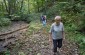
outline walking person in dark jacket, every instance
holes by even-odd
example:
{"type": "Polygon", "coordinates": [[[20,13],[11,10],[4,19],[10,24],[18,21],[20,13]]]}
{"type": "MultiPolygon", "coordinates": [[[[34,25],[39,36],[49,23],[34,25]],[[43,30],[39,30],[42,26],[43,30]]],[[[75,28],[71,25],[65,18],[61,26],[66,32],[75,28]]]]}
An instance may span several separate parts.
{"type": "Polygon", "coordinates": [[[41,18],[41,20],[44,28],[46,25],[46,15],[42,15],[41,18]]]}

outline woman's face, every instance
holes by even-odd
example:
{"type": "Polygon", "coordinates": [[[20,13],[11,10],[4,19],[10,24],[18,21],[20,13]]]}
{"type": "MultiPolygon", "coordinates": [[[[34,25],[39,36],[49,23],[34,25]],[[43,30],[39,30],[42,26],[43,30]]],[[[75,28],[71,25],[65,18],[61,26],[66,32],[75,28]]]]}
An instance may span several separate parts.
{"type": "Polygon", "coordinates": [[[58,25],[61,21],[61,19],[56,19],[55,21],[58,25]]]}

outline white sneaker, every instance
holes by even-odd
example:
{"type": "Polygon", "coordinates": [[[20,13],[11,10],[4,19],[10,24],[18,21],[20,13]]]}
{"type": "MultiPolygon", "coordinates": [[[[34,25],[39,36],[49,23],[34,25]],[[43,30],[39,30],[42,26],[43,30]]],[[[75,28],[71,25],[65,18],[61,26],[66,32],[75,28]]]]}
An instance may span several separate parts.
{"type": "Polygon", "coordinates": [[[53,53],[53,55],[56,55],[56,53],[53,53]]]}
{"type": "Polygon", "coordinates": [[[59,48],[56,49],[58,50],[56,51],[61,52],[61,49],[59,48]]]}
{"type": "Polygon", "coordinates": [[[60,55],[61,51],[59,47],[57,50],[57,55],[60,55]]]}

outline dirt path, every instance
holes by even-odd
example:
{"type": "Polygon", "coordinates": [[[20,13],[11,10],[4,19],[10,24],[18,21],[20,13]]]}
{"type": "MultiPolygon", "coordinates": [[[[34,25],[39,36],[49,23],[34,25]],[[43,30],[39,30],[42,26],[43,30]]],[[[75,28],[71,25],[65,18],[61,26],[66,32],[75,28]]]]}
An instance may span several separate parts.
{"type": "MultiPolygon", "coordinates": [[[[16,55],[20,53],[18,52],[20,52],[26,55],[53,55],[52,48],[52,47],[53,46],[49,45],[48,36],[50,36],[46,33],[42,33],[44,32],[41,30],[39,31],[33,35],[27,37],[26,35],[26,39],[25,37],[22,42],[24,43],[21,43],[21,44],[20,48],[17,48],[18,50],[16,54],[12,54],[12,55],[16,55]]],[[[74,44],[76,43],[71,43],[65,39],[63,42],[63,48],[62,46],[61,51],[59,55],[78,55],[78,49],[76,45],[74,44]]],[[[12,52],[14,52],[13,50],[12,52]]]]}
{"type": "Polygon", "coordinates": [[[5,51],[6,50],[8,45],[15,44],[15,42],[21,38],[24,32],[26,32],[27,29],[29,25],[26,23],[22,21],[18,21],[20,22],[14,22],[9,26],[5,28],[1,28],[0,35],[0,52],[5,51]],[[22,35],[21,36],[21,34],[22,34],[22,35]]]}
{"type": "Polygon", "coordinates": [[[0,28],[0,37],[4,35],[10,34],[14,32],[18,31],[25,28],[29,26],[28,24],[22,21],[17,21],[19,22],[12,22],[12,24],[10,26],[2,28],[0,28]]]}
{"type": "MultiPolygon", "coordinates": [[[[6,37],[9,36],[7,37],[12,36],[17,38],[12,38],[17,41],[12,43],[15,43],[13,44],[10,45],[10,44],[7,46],[10,51],[11,55],[20,55],[18,54],[23,55],[53,55],[52,49],[52,45],[51,43],[50,45],[48,40],[49,34],[47,33],[43,33],[43,30],[42,29],[35,33],[34,33],[31,35],[25,34],[28,32],[27,29],[23,29],[23,30],[18,31],[8,35],[6,35],[6,37]]],[[[76,44],[75,43],[71,43],[66,39],[64,40],[63,41],[63,47],[62,47],[59,55],[78,55],[78,48],[76,44]]],[[[10,41],[12,42],[14,40],[10,41]]],[[[27,25],[26,23],[25,25],[27,25]]]]}

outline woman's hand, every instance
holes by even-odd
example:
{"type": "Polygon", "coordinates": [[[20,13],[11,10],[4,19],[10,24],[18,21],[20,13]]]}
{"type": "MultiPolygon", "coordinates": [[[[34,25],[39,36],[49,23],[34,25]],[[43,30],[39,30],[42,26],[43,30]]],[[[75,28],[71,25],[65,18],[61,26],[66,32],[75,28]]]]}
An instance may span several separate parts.
{"type": "Polygon", "coordinates": [[[49,46],[51,50],[53,46],[53,42],[52,38],[49,38],[49,46]]]}
{"type": "Polygon", "coordinates": [[[49,42],[52,42],[52,33],[50,33],[49,38],[49,42]]]}
{"type": "Polygon", "coordinates": [[[63,30],[62,34],[63,32],[62,36],[63,34],[63,38],[65,41],[65,32],[63,30]]]}
{"type": "Polygon", "coordinates": [[[49,42],[52,42],[52,39],[49,39],[49,42]]]}
{"type": "Polygon", "coordinates": [[[65,37],[62,38],[65,40],[65,37]]]}

